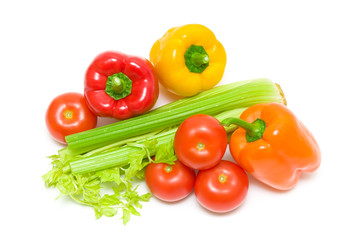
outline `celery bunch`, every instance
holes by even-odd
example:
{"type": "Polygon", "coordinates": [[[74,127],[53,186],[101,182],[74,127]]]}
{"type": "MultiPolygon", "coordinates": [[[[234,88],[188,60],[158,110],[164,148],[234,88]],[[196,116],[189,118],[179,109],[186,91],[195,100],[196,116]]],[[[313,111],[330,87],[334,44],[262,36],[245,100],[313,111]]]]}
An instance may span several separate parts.
{"type": "Polygon", "coordinates": [[[81,154],[112,143],[116,141],[124,140],[131,137],[137,136],[176,125],[178,125],[184,120],[192,115],[200,113],[214,115],[230,109],[243,108],[259,103],[268,102],[283,102],[284,100],[276,84],[267,79],[254,79],[256,80],[241,81],[216,87],[198,94],[192,97],[182,99],[171,103],[142,115],[115,123],[83,132],[67,136],[66,140],[68,144],[67,151],[68,155],[74,155],[81,154]]]}
{"type": "MultiPolygon", "coordinates": [[[[173,148],[173,141],[178,125],[189,116],[200,113],[213,115],[220,121],[229,117],[239,117],[244,109],[255,104],[265,102],[273,102],[286,103],[281,90],[273,83],[265,78],[256,80],[244,81],[221,86],[209,90],[192,97],[179,100],[154,110],[147,114],[99,128],[76,134],[67,137],[68,147],[61,149],[57,155],[51,156],[52,162],[52,169],[42,177],[47,187],[56,187],[60,192],[62,196],[69,196],[78,203],[92,207],[95,211],[95,217],[99,218],[104,215],[109,217],[116,215],[121,209],[123,223],[126,224],[130,219],[130,215],[140,215],[138,211],[142,206],[141,202],[149,201],[151,193],[138,194],[137,186],[133,186],[134,180],[144,178],[144,169],[151,162],[162,162],[173,164],[176,159],[173,148]],[[113,183],[111,194],[103,193],[105,183],[113,183]]],[[[235,126],[224,127],[229,134],[235,130],[235,126]]]]}

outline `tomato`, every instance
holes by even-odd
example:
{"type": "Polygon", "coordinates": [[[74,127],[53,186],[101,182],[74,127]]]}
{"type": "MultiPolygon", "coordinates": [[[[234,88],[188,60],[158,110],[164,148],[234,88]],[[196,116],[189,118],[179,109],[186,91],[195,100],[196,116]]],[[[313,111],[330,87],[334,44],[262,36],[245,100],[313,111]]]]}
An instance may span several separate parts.
{"type": "Polygon", "coordinates": [[[175,161],[175,165],[171,165],[163,163],[151,163],[146,167],[145,172],[145,179],[146,183],[153,195],[160,199],[164,201],[171,202],[177,201],[182,199],[189,195],[192,191],[194,186],[195,180],[195,171],[189,168],[184,165],[179,161],[175,161]]]}
{"type": "Polygon", "coordinates": [[[202,206],[211,211],[221,213],[228,212],[240,206],[247,194],[249,185],[248,176],[242,168],[233,162],[223,160],[217,165],[210,169],[199,171],[196,180],[194,189],[195,195],[198,201],[202,206]]]}
{"type": "Polygon", "coordinates": [[[176,155],[182,163],[191,168],[201,170],[211,168],[220,162],[227,148],[227,135],[224,128],[217,119],[211,116],[202,114],[197,114],[186,119],[179,127],[175,135],[174,142],[174,147],[176,155]]]}
{"type": "Polygon", "coordinates": [[[97,116],[90,111],[86,104],[85,99],[83,95],[79,93],[64,93],[54,98],[48,107],[46,114],[46,124],[49,131],[53,138],[59,142],[66,144],[65,136],[87,130],[91,129],[96,127],[97,123],[97,116]]]}

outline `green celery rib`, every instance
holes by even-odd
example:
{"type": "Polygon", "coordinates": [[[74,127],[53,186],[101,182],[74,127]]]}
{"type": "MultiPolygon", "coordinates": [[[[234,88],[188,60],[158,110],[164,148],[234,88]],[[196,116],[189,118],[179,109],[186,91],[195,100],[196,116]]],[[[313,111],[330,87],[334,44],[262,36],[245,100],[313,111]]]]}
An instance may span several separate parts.
{"type": "Polygon", "coordinates": [[[159,130],[171,126],[179,124],[189,116],[199,113],[213,115],[231,109],[247,107],[258,103],[269,102],[284,102],[281,94],[275,84],[271,81],[267,79],[257,79],[255,80],[241,81],[217,87],[199,94],[193,97],[188,98],[184,98],[154,110],[146,114],[105,126],[87,131],[71,135],[66,137],[66,141],[68,142],[67,153],[72,156],[84,153],[120,140],[125,139],[147,133],[154,130],[159,130]]]}
{"type": "MultiPolygon", "coordinates": [[[[130,163],[129,156],[138,151],[142,151],[139,148],[125,145],[115,150],[111,151],[106,151],[106,150],[102,153],[97,153],[93,155],[87,156],[71,162],[69,164],[72,174],[86,174],[86,173],[99,171],[114,167],[124,167],[130,163]]],[[[156,139],[159,145],[167,143],[173,140],[177,130],[177,126],[166,131],[155,134],[144,136],[142,139],[138,139],[137,143],[142,144],[151,140],[156,139]]],[[[223,112],[214,117],[221,121],[229,117],[239,117],[245,109],[241,108],[242,109],[235,109],[223,112]]],[[[226,126],[225,129],[228,133],[233,132],[238,126],[233,125],[231,126],[226,126]]],[[[152,156],[154,156],[156,152],[152,150],[148,153],[152,156]]]]}

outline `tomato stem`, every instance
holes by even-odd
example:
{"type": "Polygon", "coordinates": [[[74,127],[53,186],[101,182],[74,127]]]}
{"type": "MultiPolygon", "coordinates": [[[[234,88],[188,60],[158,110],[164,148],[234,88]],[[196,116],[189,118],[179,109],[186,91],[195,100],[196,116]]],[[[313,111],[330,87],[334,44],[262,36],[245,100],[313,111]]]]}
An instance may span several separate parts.
{"type": "Polygon", "coordinates": [[[199,142],[196,147],[199,151],[206,149],[205,148],[205,144],[201,142],[199,142]]]}
{"type": "Polygon", "coordinates": [[[220,174],[218,178],[219,182],[221,183],[225,183],[227,179],[227,176],[223,174],[220,174]]]}
{"type": "Polygon", "coordinates": [[[69,110],[67,110],[66,112],[65,110],[64,117],[67,119],[71,119],[73,115],[73,112],[69,110]]]}
{"type": "Polygon", "coordinates": [[[168,173],[172,171],[172,166],[171,165],[167,165],[164,169],[166,173],[168,173]]]}

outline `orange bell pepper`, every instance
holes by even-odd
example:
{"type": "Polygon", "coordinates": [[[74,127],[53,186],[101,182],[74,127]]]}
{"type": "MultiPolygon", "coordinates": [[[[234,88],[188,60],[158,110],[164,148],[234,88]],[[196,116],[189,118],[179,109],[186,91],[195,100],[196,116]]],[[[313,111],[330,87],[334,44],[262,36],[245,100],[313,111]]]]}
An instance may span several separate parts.
{"type": "Polygon", "coordinates": [[[226,119],[221,123],[224,125],[236,124],[240,126],[232,135],[230,139],[229,146],[231,154],[236,162],[246,171],[254,177],[269,186],[279,190],[288,190],[294,187],[298,180],[302,172],[313,172],[319,167],[321,160],[319,147],[313,136],[305,126],[295,116],[286,106],[276,103],[265,103],[252,106],[245,110],[239,118],[230,118],[226,119]]]}

